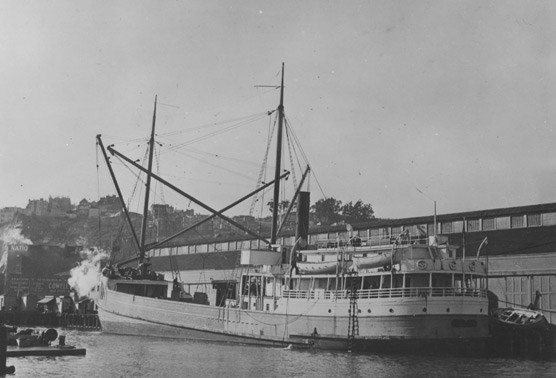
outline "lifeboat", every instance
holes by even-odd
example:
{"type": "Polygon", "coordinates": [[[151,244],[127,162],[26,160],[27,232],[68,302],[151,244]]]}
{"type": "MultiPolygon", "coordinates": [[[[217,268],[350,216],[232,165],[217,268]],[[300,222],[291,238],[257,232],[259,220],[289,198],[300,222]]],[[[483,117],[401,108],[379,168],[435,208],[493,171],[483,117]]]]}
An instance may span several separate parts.
{"type": "Polygon", "coordinates": [[[540,311],[525,309],[504,308],[495,310],[493,316],[493,320],[499,325],[500,325],[516,329],[546,328],[548,326],[548,322],[544,315],[540,311]]]}

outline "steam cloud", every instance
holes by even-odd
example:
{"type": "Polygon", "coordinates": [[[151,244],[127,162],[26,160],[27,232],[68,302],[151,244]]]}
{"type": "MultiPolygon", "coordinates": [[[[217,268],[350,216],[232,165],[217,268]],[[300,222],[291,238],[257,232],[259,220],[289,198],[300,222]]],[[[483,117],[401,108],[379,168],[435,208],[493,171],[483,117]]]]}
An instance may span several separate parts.
{"type": "Polygon", "coordinates": [[[21,224],[11,224],[4,229],[0,229],[0,251],[1,255],[0,260],[0,273],[5,273],[6,268],[7,264],[8,254],[9,245],[20,245],[22,244],[29,245],[33,244],[31,240],[28,239],[21,234],[21,224]]]}
{"type": "Polygon", "coordinates": [[[71,276],[68,280],[69,285],[75,290],[80,297],[88,295],[92,288],[100,282],[101,270],[101,262],[109,257],[108,253],[101,249],[95,248],[87,249],[81,252],[81,256],[83,259],[77,267],[73,268],[70,272],[71,276]]]}

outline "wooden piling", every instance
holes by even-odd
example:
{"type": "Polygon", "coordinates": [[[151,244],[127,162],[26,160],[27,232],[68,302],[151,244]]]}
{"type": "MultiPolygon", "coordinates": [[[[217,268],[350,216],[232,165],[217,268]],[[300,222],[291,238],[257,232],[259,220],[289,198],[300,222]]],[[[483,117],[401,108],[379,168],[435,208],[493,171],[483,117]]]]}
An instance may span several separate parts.
{"type": "Polygon", "coordinates": [[[7,360],[7,328],[2,324],[0,324],[0,375],[12,374],[16,371],[14,366],[6,366],[7,360]]]}

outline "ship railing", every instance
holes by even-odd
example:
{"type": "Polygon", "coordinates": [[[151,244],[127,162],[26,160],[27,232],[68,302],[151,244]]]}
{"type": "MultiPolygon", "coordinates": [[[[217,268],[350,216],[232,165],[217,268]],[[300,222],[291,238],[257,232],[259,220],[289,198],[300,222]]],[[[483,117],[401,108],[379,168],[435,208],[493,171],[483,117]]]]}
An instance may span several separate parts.
{"type": "MultiPolygon", "coordinates": [[[[411,288],[394,288],[372,289],[357,290],[358,298],[363,299],[388,298],[427,297],[468,297],[487,298],[487,289],[477,288],[432,287],[413,287],[411,288]]],[[[283,297],[293,299],[345,299],[349,298],[350,290],[334,290],[326,291],[320,290],[287,290],[283,291],[283,297]]]]}
{"type": "Polygon", "coordinates": [[[428,244],[428,238],[417,236],[407,235],[403,237],[399,237],[398,235],[388,235],[384,236],[358,237],[347,239],[320,239],[315,242],[318,249],[346,247],[362,247],[385,246],[391,245],[397,243],[398,245],[417,244],[428,244]]]}

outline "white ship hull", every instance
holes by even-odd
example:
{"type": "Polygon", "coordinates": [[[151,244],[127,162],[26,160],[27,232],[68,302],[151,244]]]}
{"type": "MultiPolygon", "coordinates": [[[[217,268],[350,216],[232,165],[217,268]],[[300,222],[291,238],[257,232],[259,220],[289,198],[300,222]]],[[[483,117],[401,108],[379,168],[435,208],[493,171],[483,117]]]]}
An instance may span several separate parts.
{"type": "MultiPolygon", "coordinates": [[[[290,345],[331,349],[345,349],[348,337],[349,311],[349,299],[329,298],[312,299],[280,298],[275,311],[255,311],[243,309],[219,307],[144,297],[109,290],[104,286],[97,301],[101,323],[104,331],[109,333],[166,337],[263,345],[290,345]]],[[[483,298],[457,297],[411,297],[407,298],[379,298],[359,299],[358,334],[354,338],[354,349],[370,350],[387,342],[395,344],[414,345],[471,342],[482,342],[488,337],[487,305],[483,298]]]]}

